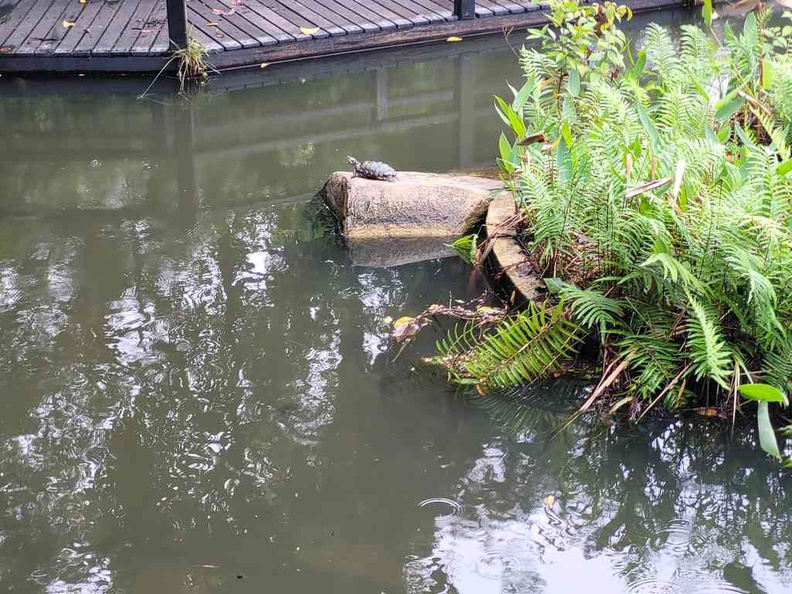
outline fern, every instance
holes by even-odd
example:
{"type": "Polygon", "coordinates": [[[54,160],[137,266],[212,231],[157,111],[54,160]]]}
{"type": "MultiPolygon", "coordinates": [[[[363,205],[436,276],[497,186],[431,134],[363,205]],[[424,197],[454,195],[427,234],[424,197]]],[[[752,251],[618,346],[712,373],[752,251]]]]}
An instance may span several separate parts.
{"type": "Polygon", "coordinates": [[[476,383],[494,387],[505,387],[533,381],[557,371],[575,352],[575,348],[580,339],[581,329],[568,318],[560,304],[552,308],[531,303],[528,309],[503,322],[491,332],[478,337],[472,327],[467,326],[460,332],[458,328],[437,344],[438,356],[434,359],[449,368],[451,379],[459,383],[476,383]]]}
{"type": "Polygon", "coordinates": [[[693,298],[688,298],[692,315],[687,318],[687,353],[691,360],[693,371],[697,379],[709,378],[725,389],[728,389],[728,381],[732,372],[732,358],[730,350],[725,342],[714,312],[706,308],[693,298]]]}

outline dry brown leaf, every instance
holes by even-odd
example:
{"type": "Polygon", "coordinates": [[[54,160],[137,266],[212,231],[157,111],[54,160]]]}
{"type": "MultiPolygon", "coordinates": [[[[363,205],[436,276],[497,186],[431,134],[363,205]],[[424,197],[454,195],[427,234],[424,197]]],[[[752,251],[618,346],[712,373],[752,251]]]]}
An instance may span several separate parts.
{"type": "Polygon", "coordinates": [[[4,46],[0,46],[0,54],[4,54],[11,53],[14,49],[15,46],[11,45],[2,45],[4,46]]]}

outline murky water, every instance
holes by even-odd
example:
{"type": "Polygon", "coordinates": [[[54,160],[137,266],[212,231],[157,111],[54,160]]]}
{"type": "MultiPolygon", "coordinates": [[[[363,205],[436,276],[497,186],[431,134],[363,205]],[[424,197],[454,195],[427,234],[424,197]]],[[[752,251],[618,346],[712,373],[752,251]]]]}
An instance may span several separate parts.
{"type": "Polygon", "coordinates": [[[345,249],[305,212],[308,200],[329,171],[343,167],[345,154],[386,159],[401,169],[445,170],[471,167],[491,159],[499,126],[491,111],[491,96],[519,77],[512,53],[496,38],[222,78],[187,106],[160,92],[136,101],[142,81],[0,81],[0,592],[159,594],[203,592],[473,593],[530,592],[791,592],[792,588],[789,479],[757,453],[750,430],[668,421],[611,429],[588,420],[553,438],[583,388],[566,382],[537,388],[518,399],[463,400],[447,392],[442,380],[411,373],[411,365],[428,341],[394,361],[383,317],[417,312],[433,301],[477,296],[482,288],[455,259],[384,268],[353,266],[345,249]]]}

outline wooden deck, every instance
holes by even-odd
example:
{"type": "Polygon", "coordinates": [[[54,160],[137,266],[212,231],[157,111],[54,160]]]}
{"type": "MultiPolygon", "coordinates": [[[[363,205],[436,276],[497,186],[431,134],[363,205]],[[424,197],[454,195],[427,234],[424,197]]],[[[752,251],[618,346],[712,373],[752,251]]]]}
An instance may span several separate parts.
{"type": "MultiPolygon", "coordinates": [[[[540,8],[529,0],[477,0],[475,20],[458,20],[453,11],[453,0],[186,0],[190,34],[208,50],[210,63],[218,69],[230,68],[414,43],[442,39],[452,35],[480,34],[539,23],[545,19],[540,8]]],[[[169,44],[165,0],[0,0],[0,71],[32,72],[57,71],[150,72],[159,70],[166,62],[169,44]]],[[[681,0],[627,0],[637,10],[681,5],[681,0]]]]}

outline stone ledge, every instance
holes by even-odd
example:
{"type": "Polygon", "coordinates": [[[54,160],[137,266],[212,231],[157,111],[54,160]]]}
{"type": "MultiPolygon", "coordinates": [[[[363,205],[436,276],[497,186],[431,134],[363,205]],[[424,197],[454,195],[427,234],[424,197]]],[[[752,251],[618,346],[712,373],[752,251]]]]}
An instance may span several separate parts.
{"type": "Polygon", "coordinates": [[[512,231],[499,236],[498,226],[503,224],[515,214],[514,204],[510,195],[506,192],[501,192],[490,204],[486,219],[485,230],[488,237],[496,234],[490,256],[496,274],[502,274],[502,280],[509,289],[515,291],[513,302],[519,304],[532,300],[536,300],[544,289],[544,282],[534,274],[533,268],[515,239],[512,231]]]}

